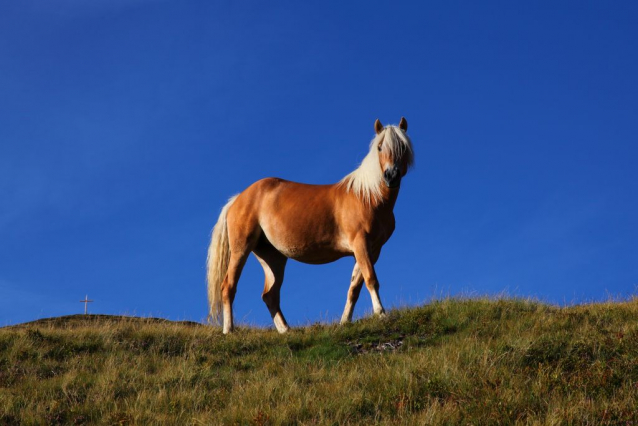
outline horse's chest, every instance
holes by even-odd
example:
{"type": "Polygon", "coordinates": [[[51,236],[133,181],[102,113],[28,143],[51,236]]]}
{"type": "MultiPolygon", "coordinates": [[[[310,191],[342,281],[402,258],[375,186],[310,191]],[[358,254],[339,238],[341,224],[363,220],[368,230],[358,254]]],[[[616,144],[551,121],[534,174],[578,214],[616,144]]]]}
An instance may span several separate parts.
{"type": "Polygon", "coordinates": [[[371,231],[368,236],[370,244],[374,246],[380,247],[388,241],[392,234],[395,228],[395,221],[393,215],[386,215],[388,216],[379,217],[375,218],[372,224],[371,231]]]}

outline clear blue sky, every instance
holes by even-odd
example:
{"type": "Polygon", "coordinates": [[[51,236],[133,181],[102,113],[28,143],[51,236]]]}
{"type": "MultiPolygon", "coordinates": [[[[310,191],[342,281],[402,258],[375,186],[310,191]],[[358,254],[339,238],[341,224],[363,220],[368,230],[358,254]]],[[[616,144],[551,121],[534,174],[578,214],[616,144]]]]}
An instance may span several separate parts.
{"type": "MultiPolygon", "coordinates": [[[[225,200],[262,177],[275,176],[308,183],[333,183],[355,168],[366,152],[375,119],[394,124],[406,116],[416,152],[416,168],[405,178],[396,208],[397,228],[376,265],[385,306],[414,304],[445,295],[503,293],[565,304],[632,296],[638,291],[638,10],[635,2],[240,2],[111,0],[3,1],[0,6],[0,325],[83,311],[79,300],[89,294],[93,313],[150,315],[200,321],[206,316],[205,259],[211,229],[225,200]]],[[[348,258],[320,267],[290,262],[282,291],[282,309],[292,325],[338,318],[344,306],[353,259],[348,258]]],[[[264,280],[259,264],[251,257],[239,283],[235,307],[238,321],[268,326],[271,320],[260,296],[264,280]]],[[[364,291],[354,315],[370,312],[370,296],[364,291]]]]}

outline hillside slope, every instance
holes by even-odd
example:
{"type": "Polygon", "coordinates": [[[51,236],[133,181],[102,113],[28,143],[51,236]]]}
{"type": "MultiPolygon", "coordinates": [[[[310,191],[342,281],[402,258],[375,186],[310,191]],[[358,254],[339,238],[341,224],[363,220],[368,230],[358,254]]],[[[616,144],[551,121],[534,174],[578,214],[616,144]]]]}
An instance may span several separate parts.
{"type": "Polygon", "coordinates": [[[0,424],[371,424],[484,424],[488,423],[559,424],[636,424],[638,397],[638,300],[560,308],[518,300],[451,300],[438,301],[422,307],[392,311],[387,319],[368,318],[347,326],[319,325],[294,329],[284,337],[271,330],[240,329],[235,335],[223,336],[217,328],[178,323],[127,319],[52,321],[0,329],[0,424]]]}

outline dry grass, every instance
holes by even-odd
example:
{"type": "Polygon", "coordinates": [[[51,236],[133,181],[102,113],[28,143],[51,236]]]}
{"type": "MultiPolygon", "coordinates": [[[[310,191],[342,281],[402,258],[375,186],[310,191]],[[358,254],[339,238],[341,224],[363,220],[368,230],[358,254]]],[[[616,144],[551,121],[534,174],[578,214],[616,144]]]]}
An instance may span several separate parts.
{"type": "Polygon", "coordinates": [[[186,323],[159,322],[136,319],[92,318],[38,323],[0,329],[0,424],[379,424],[638,424],[638,301],[560,308],[519,300],[457,300],[449,299],[418,308],[393,311],[386,320],[365,319],[348,326],[312,326],[293,330],[283,337],[272,331],[243,329],[231,336],[222,336],[218,329],[186,323]]]}

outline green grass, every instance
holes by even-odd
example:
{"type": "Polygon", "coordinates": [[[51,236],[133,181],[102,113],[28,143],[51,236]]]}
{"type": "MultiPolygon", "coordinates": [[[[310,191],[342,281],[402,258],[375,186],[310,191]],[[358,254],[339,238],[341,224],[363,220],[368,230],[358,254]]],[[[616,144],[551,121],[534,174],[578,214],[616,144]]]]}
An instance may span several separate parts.
{"type": "Polygon", "coordinates": [[[236,334],[224,337],[217,328],[188,323],[175,323],[159,320],[90,316],[76,316],[0,329],[0,424],[337,424],[638,424],[638,300],[560,308],[521,300],[449,299],[421,307],[391,311],[386,319],[367,318],[347,326],[320,325],[298,328],[283,336],[271,330],[240,328],[236,334]]]}

